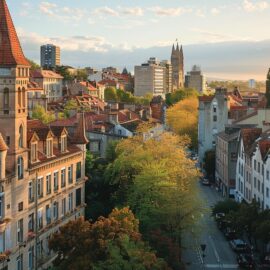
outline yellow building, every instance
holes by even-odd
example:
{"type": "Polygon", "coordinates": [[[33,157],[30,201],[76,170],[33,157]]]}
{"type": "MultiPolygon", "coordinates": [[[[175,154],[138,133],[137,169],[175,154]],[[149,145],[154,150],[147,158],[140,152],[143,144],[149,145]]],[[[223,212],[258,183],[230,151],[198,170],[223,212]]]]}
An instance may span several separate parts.
{"type": "Polygon", "coordinates": [[[41,266],[45,267],[51,263],[54,256],[48,249],[48,240],[51,234],[58,230],[59,226],[79,216],[84,215],[85,202],[85,151],[87,142],[84,125],[84,114],[80,115],[79,123],[75,133],[71,138],[65,128],[51,128],[36,120],[27,120],[28,110],[26,93],[29,80],[29,70],[30,66],[23,53],[5,0],[0,0],[0,117],[0,254],[0,261],[2,269],[22,270],[27,269],[41,269],[41,266]]]}

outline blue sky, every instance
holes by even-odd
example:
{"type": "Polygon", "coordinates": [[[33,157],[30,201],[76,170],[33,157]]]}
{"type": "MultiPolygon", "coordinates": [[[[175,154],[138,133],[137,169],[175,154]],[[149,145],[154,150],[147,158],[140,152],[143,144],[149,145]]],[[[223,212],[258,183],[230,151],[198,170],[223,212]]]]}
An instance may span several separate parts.
{"type": "Polygon", "coordinates": [[[23,46],[27,52],[32,52],[34,59],[38,55],[33,52],[43,43],[55,43],[61,46],[63,51],[70,52],[75,51],[105,53],[116,51],[130,51],[140,48],[147,48],[155,46],[166,46],[172,43],[177,38],[185,45],[191,44],[223,42],[228,41],[259,41],[269,39],[270,11],[270,0],[143,0],[95,0],[56,0],[52,1],[30,0],[21,1],[17,0],[6,0],[9,7],[23,46]]]}

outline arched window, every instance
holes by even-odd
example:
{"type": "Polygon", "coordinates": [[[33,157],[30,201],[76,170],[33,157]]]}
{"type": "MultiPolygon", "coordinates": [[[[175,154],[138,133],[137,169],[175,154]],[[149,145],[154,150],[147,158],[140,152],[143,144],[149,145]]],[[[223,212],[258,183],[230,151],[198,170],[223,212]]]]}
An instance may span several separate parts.
{"type": "Polygon", "coordinates": [[[22,156],[18,157],[17,172],[18,170],[18,178],[19,180],[23,179],[24,175],[24,162],[22,157],[20,157],[22,156]]]}
{"type": "Polygon", "coordinates": [[[24,109],[26,106],[26,100],[25,91],[26,93],[24,86],[22,89],[22,105],[24,109]]]}
{"type": "Polygon", "coordinates": [[[21,88],[18,88],[18,103],[21,108],[22,105],[22,93],[21,88]]]}
{"type": "Polygon", "coordinates": [[[23,135],[23,126],[21,125],[19,129],[19,147],[22,148],[23,146],[23,138],[24,140],[23,135]]]}
{"type": "Polygon", "coordinates": [[[10,89],[6,88],[4,90],[4,108],[9,108],[9,90],[10,89]]]}

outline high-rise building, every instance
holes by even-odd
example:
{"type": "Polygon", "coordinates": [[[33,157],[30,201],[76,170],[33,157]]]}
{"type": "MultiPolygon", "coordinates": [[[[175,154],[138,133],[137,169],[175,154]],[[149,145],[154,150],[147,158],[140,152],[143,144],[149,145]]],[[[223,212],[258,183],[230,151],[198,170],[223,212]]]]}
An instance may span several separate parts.
{"type": "Polygon", "coordinates": [[[41,67],[50,69],[51,68],[55,68],[55,67],[60,65],[60,47],[56,46],[52,44],[48,44],[46,45],[42,45],[40,55],[41,67]]]}
{"type": "Polygon", "coordinates": [[[171,61],[166,60],[162,60],[164,61],[161,61],[160,65],[165,67],[165,92],[167,93],[171,93],[173,89],[172,86],[172,66],[170,62],[171,61]]]}
{"type": "Polygon", "coordinates": [[[191,71],[187,73],[187,74],[185,77],[185,87],[189,88],[193,88],[197,90],[200,94],[204,94],[204,93],[206,90],[206,82],[205,77],[202,72],[199,66],[194,65],[191,71]]]}
{"type": "Polygon", "coordinates": [[[63,127],[50,127],[37,120],[28,120],[28,102],[26,93],[29,81],[29,72],[30,66],[23,53],[5,0],[0,0],[0,98],[2,102],[0,102],[0,239],[1,269],[47,269],[55,255],[48,249],[48,240],[52,234],[68,221],[84,215],[85,202],[85,157],[87,140],[85,136],[85,123],[83,114],[78,115],[78,124],[73,136],[69,136],[67,130],[63,127]]]}
{"type": "Polygon", "coordinates": [[[255,89],[256,85],[256,83],[255,79],[250,79],[248,83],[249,88],[254,89],[255,89]]]}
{"type": "Polygon", "coordinates": [[[160,65],[160,62],[155,58],[150,58],[148,62],[139,66],[135,66],[135,89],[134,94],[137,96],[143,96],[148,93],[150,93],[154,95],[155,96],[160,95],[164,96],[166,93],[166,83],[165,81],[166,67],[160,65]]]}
{"type": "Polygon", "coordinates": [[[174,43],[173,46],[171,55],[172,73],[172,79],[173,89],[176,90],[180,88],[184,87],[184,58],[182,45],[180,49],[179,46],[178,41],[177,44],[176,49],[174,43]]]}

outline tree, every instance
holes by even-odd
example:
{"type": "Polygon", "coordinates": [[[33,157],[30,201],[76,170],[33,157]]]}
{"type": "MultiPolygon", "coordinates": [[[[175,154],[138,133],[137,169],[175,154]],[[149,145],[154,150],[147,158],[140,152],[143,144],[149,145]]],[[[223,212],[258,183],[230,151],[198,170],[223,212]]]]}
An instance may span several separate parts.
{"type": "Polygon", "coordinates": [[[47,112],[46,112],[45,108],[39,105],[37,105],[33,110],[32,118],[35,119],[37,119],[41,121],[45,124],[47,124],[54,121],[55,119],[55,115],[53,113],[47,112]]]}
{"type": "Polygon", "coordinates": [[[197,97],[198,95],[198,94],[197,90],[188,88],[185,88],[177,90],[175,92],[166,94],[166,104],[169,106],[171,106],[187,98],[192,97],[197,97]]]}
{"type": "Polygon", "coordinates": [[[76,101],[77,100],[72,99],[70,100],[68,100],[64,107],[64,117],[67,118],[70,116],[70,111],[73,110],[78,110],[79,107],[76,101]]]}
{"type": "Polygon", "coordinates": [[[198,145],[198,97],[190,97],[185,99],[170,107],[167,111],[167,122],[174,132],[181,136],[182,135],[188,135],[191,140],[191,145],[190,145],[192,149],[196,150],[198,145]]]}
{"type": "Polygon", "coordinates": [[[105,90],[105,101],[118,101],[117,92],[116,94],[116,89],[112,87],[107,87],[105,90]]]}
{"type": "Polygon", "coordinates": [[[74,76],[72,75],[71,74],[68,70],[68,67],[66,66],[57,66],[55,69],[55,71],[61,75],[61,77],[62,75],[65,81],[70,81],[74,80],[74,76]]]}
{"type": "Polygon", "coordinates": [[[27,59],[31,66],[30,69],[31,71],[35,70],[40,69],[40,65],[39,65],[32,60],[28,59],[27,59]]]}
{"type": "Polygon", "coordinates": [[[181,247],[181,237],[184,232],[190,232],[196,229],[197,221],[201,218],[201,214],[203,210],[198,190],[197,180],[199,175],[192,161],[186,155],[186,148],[189,141],[187,137],[181,137],[167,133],[163,133],[157,140],[151,139],[144,141],[141,134],[131,138],[119,142],[116,149],[117,157],[113,163],[108,166],[106,172],[107,180],[112,185],[116,186],[115,201],[116,205],[129,205],[136,216],[140,221],[140,229],[146,239],[153,243],[149,238],[152,232],[160,229],[162,236],[170,238],[177,247],[181,247]]]}
{"type": "Polygon", "coordinates": [[[87,71],[84,69],[78,69],[77,71],[76,78],[80,81],[87,81],[88,77],[87,71]]]}
{"type": "Polygon", "coordinates": [[[212,180],[214,179],[215,171],[215,161],[216,163],[215,155],[215,151],[211,150],[205,152],[204,161],[203,167],[206,172],[207,176],[210,180],[212,180]]]}
{"type": "Polygon", "coordinates": [[[161,259],[157,258],[155,254],[146,243],[143,242],[141,235],[138,230],[138,221],[127,207],[120,210],[114,209],[108,218],[100,217],[96,222],[92,223],[78,219],[60,227],[59,231],[53,235],[49,242],[50,249],[54,250],[58,255],[54,263],[60,269],[70,270],[77,269],[86,270],[93,269],[130,270],[128,269],[149,270],[164,270],[169,269],[165,262],[161,259]]]}

